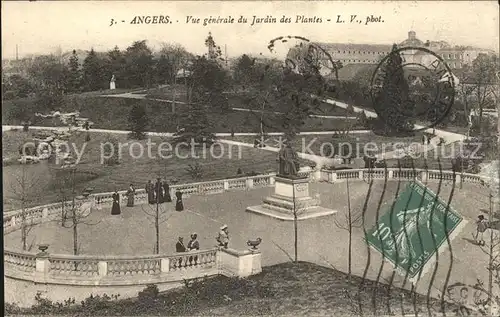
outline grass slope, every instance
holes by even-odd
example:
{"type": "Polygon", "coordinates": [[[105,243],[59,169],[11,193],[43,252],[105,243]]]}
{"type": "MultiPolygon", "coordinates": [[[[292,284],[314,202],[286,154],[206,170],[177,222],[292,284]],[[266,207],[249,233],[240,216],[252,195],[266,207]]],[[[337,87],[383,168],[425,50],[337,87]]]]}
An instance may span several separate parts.
{"type": "MultiPolygon", "coordinates": [[[[162,142],[168,142],[172,140],[155,137],[150,137],[151,147],[151,155],[148,154],[148,140],[137,141],[128,139],[126,135],[112,135],[101,133],[91,133],[91,142],[85,142],[85,133],[76,132],[68,141],[72,148],[73,157],[77,157],[74,150],[84,151],[76,172],[77,190],[81,191],[86,187],[94,187],[96,192],[101,192],[126,189],[130,183],[134,183],[137,188],[142,188],[146,182],[159,176],[170,181],[177,180],[180,184],[185,183],[237,177],[243,177],[245,173],[265,173],[277,170],[276,153],[251,148],[222,145],[213,147],[213,156],[208,148],[205,152],[193,152],[189,149],[179,150],[179,157],[175,153],[175,147],[171,158],[161,159],[158,153],[158,145],[162,142]],[[101,145],[115,138],[123,146],[121,164],[113,166],[108,166],[101,164],[101,145]],[[194,179],[187,170],[189,165],[202,164],[202,172],[200,178],[194,179]],[[140,157],[140,143],[145,153],[140,157]],[[241,169],[243,174],[237,175],[237,170],[241,169]]],[[[36,179],[36,186],[30,190],[30,194],[37,197],[29,205],[39,205],[57,201],[58,193],[54,189],[54,182],[51,171],[54,166],[44,161],[33,165],[16,165],[4,166],[4,210],[19,208],[20,202],[15,199],[19,196],[19,178],[24,170],[31,179],[36,179]]],[[[26,140],[32,139],[34,132],[8,131],[2,134],[2,142],[3,158],[19,158],[18,148],[26,140]]],[[[168,152],[163,152],[164,157],[168,152]]]]}
{"type": "MultiPolygon", "coordinates": [[[[139,99],[112,97],[101,97],[102,93],[82,93],[84,94],[69,95],[65,96],[58,110],[65,112],[80,111],[82,117],[88,118],[95,123],[94,127],[104,129],[129,130],[128,116],[134,104],[141,104],[145,106],[149,124],[146,130],[161,132],[175,132],[177,127],[177,121],[172,111],[171,103],[147,99],[139,99]]],[[[260,113],[256,113],[236,111],[228,111],[223,113],[213,112],[209,114],[209,119],[212,125],[211,131],[216,132],[260,132],[260,113]]],[[[37,112],[49,112],[45,110],[41,111],[36,105],[34,99],[25,99],[11,100],[2,102],[2,125],[17,125],[21,124],[22,112],[32,116],[37,112]]],[[[344,119],[331,119],[311,118],[305,121],[304,130],[334,130],[343,124],[344,119]]],[[[332,115],[346,115],[344,110],[324,104],[319,114],[332,115]]],[[[61,125],[58,121],[36,117],[31,117],[33,125],[50,126],[61,125]]],[[[232,95],[229,99],[231,107],[249,108],[243,105],[242,97],[232,95]]],[[[182,111],[183,105],[176,104],[176,112],[182,111]]],[[[279,131],[275,128],[267,127],[268,131],[279,131]]]]}
{"type": "MultiPolygon", "coordinates": [[[[58,308],[56,304],[44,301],[30,309],[20,309],[12,305],[7,305],[6,314],[68,314],[74,316],[151,315],[176,316],[212,316],[267,315],[278,316],[282,315],[299,316],[348,316],[392,314],[396,315],[420,313],[427,316],[429,311],[438,312],[441,308],[440,301],[405,291],[352,276],[349,282],[345,273],[306,262],[300,262],[296,264],[286,263],[263,268],[263,273],[244,279],[218,277],[190,282],[184,287],[158,294],[151,288],[140,293],[138,298],[133,299],[113,300],[107,298],[95,297],[73,306],[58,308]]],[[[448,315],[454,315],[455,305],[444,303],[444,308],[448,315]]]]}

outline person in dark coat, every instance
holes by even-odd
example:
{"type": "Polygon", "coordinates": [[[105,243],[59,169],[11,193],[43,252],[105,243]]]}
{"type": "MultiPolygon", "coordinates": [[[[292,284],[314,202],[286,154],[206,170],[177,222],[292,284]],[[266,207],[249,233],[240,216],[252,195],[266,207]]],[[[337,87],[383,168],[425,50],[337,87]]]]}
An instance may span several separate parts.
{"type": "Polygon", "coordinates": [[[145,189],[148,195],[148,202],[149,204],[153,204],[155,203],[154,186],[151,181],[150,179],[146,185],[145,189]]]}
{"type": "Polygon", "coordinates": [[[119,203],[120,197],[117,191],[115,191],[112,196],[113,201],[111,213],[113,215],[117,215],[121,214],[120,206],[119,203]]]}
{"type": "MultiPolygon", "coordinates": [[[[186,252],[186,248],[184,244],[183,243],[183,237],[179,237],[178,240],[178,242],[176,244],[176,252],[179,253],[186,252]]],[[[179,258],[179,264],[178,262],[179,268],[182,264],[182,257],[179,258]]]]}
{"type": "Polygon", "coordinates": [[[156,203],[163,203],[164,201],[163,194],[163,190],[162,183],[160,178],[158,178],[155,184],[155,187],[156,203]]]}
{"type": "Polygon", "coordinates": [[[125,195],[128,199],[127,200],[127,207],[133,207],[134,205],[135,192],[135,188],[134,188],[133,184],[130,184],[130,186],[125,195]]]}
{"type": "Polygon", "coordinates": [[[165,181],[163,182],[164,196],[164,202],[172,202],[172,198],[171,197],[169,184],[165,181]]]}
{"type": "Polygon", "coordinates": [[[176,195],[176,208],[175,206],[176,211],[183,211],[184,209],[182,198],[182,192],[178,189],[177,188],[176,195]]]}

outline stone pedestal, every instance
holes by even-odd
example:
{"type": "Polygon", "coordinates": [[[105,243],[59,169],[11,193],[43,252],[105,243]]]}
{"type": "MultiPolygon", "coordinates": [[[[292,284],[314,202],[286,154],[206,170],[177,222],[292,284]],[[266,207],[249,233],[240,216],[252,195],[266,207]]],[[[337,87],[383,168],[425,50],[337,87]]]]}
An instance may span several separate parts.
{"type": "Polygon", "coordinates": [[[315,197],[311,197],[309,191],[309,178],[293,178],[276,176],[275,181],[275,193],[263,200],[263,204],[256,206],[247,207],[246,211],[260,214],[282,220],[294,220],[294,215],[296,211],[298,221],[301,220],[334,214],[337,211],[320,206],[319,195],[315,197]]]}

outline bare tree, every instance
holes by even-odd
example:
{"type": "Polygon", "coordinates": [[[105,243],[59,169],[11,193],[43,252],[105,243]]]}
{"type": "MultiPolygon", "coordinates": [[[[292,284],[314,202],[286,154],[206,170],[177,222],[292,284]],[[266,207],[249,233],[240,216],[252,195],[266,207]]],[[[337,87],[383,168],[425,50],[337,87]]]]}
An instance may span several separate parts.
{"type": "Polygon", "coordinates": [[[496,73],[498,70],[498,57],[494,55],[479,54],[477,58],[473,61],[472,66],[466,69],[465,82],[461,84],[464,86],[468,86],[468,88],[463,88],[470,90],[469,95],[474,98],[473,102],[477,105],[478,113],[478,122],[479,136],[482,132],[482,127],[483,113],[484,109],[494,105],[496,73]]]}
{"type": "Polygon", "coordinates": [[[162,43],[161,45],[160,54],[165,56],[169,62],[172,68],[172,75],[171,82],[174,82],[177,72],[181,69],[186,67],[189,60],[193,58],[192,54],[187,51],[182,45],[174,43],[175,44],[169,43],[162,43]]]}
{"type": "Polygon", "coordinates": [[[162,203],[159,199],[158,193],[156,191],[156,203],[153,205],[142,205],[142,210],[148,217],[152,218],[154,224],[155,230],[155,242],[154,253],[159,255],[160,251],[160,225],[168,221],[168,219],[173,215],[167,215],[166,210],[162,205],[162,203]]]}
{"type": "Polygon", "coordinates": [[[362,212],[353,213],[351,209],[350,193],[349,182],[349,176],[346,180],[347,198],[347,206],[348,210],[343,221],[341,221],[335,218],[334,221],[335,225],[339,228],[348,231],[349,235],[348,246],[348,279],[350,282],[352,271],[352,236],[353,228],[361,228],[362,224],[362,216],[363,216],[362,212]]]}
{"type": "Polygon", "coordinates": [[[21,205],[21,238],[22,246],[24,251],[32,249],[33,241],[28,248],[27,242],[28,236],[30,232],[35,224],[32,218],[28,216],[26,210],[30,206],[35,202],[39,201],[40,195],[40,184],[41,180],[39,175],[31,169],[25,164],[22,164],[20,170],[14,173],[11,173],[11,177],[12,181],[9,187],[10,197],[21,205]]]}
{"type": "Polygon", "coordinates": [[[58,173],[55,173],[59,187],[60,185],[59,191],[60,195],[61,211],[60,217],[56,217],[55,220],[62,223],[60,224],[65,228],[71,228],[73,232],[73,249],[74,255],[79,255],[78,230],[80,225],[96,225],[101,222],[99,220],[91,221],[90,217],[92,213],[92,204],[88,198],[90,192],[84,191],[82,195],[78,195],[76,185],[76,175],[77,169],[73,166],[66,168],[57,168],[58,173]]]}

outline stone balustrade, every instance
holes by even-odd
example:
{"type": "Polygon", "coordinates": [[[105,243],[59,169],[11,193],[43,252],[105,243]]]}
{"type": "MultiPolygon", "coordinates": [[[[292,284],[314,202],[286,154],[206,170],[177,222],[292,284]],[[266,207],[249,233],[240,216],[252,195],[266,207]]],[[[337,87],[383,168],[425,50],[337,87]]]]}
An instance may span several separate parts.
{"type": "MultiPolygon", "coordinates": [[[[43,283],[82,285],[138,285],[175,280],[182,280],[183,276],[198,277],[208,275],[222,274],[230,276],[246,276],[260,271],[260,253],[256,251],[238,251],[229,249],[219,250],[215,249],[171,255],[153,255],[129,257],[108,257],[38,254],[4,249],[5,276],[43,283]]],[[[372,179],[437,181],[441,180],[482,184],[484,180],[478,175],[445,171],[406,169],[350,169],[348,170],[313,170],[301,171],[305,176],[309,175],[310,181],[325,181],[331,183],[342,182],[347,180],[368,180],[372,179]]],[[[193,194],[199,195],[220,193],[233,190],[243,190],[274,185],[276,173],[271,174],[170,186],[172,197],[177,189],[187,196],[193,194]]],[[[4,213],[4,235],[19,229],[24,221],[39,223],[59,217],[64,208],[72,208],[73,202],[64,202],[40,206],[4,213]]],[[[113,192],[90,195],[87,199],[98,205],[111,204],[113,192]]],[[[144,189],[137,189],[136,200],[137,204],[146,203],[147,197],[144,189]]],[[[126,191],[120,191],[120,196],[126,199],[123,195],[126,191]]],[[[77,206],[85,201],[76,201],[77,206]]]]}
{"type": "Polygon", "coordinates": [[[430,181],[455,181],[457,185],[463,182],[481,184],[485,181],[478,175],[466,173],[455,173],[452,171],[444,171],[415,169],[388,169],[377,168],[373,169],[358,169],[336,170],[321,170],[319,180],[331,183],[343,182],[348,179],[352,181],[377,179],[382,180],[406,180],[408,181],[417,179],[423,182],[430,181]]]}
{"type": "MultiPolygon", "coordinates": [[[[222,263],[226,259],[218,256],[219,249],[214,249],[195,251],[170,255],[122,256],[111,256],[113,257],[78,255],[54,255],[42,252],[37,254],[29,252],[4,249],[5,276],[13,278],[47,284],[91,285],[102,286],[148,284],[146,283],[181,281],[185,275],[197,277],[201,276],[222,274],[219,269],[228,265],[222,263]]],[[[248,253],[240,252],[243,258],[248,253]]],[[[260,270],[260,261],[257,265],[257,270],[260,270]]]]}

